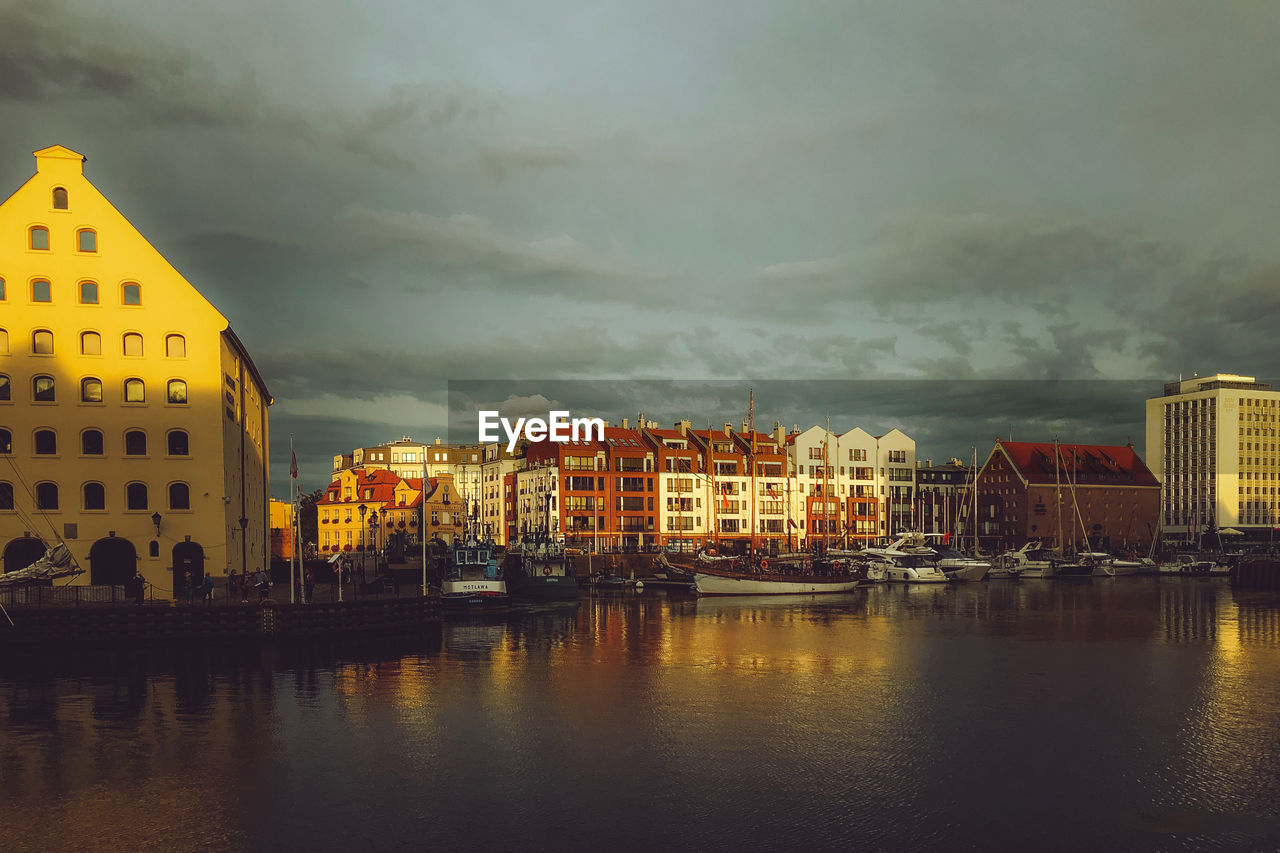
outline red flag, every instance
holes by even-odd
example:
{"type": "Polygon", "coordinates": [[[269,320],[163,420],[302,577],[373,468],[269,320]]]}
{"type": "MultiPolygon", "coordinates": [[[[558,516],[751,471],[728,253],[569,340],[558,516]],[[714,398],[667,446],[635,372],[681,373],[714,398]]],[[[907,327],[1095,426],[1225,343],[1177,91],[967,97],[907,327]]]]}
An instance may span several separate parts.
{"type": "Polygon", "coordinates": [[[298,476],[298,470],[296,456],[295,452],[291,451],[290,477],[296,479],[298,476]]]}

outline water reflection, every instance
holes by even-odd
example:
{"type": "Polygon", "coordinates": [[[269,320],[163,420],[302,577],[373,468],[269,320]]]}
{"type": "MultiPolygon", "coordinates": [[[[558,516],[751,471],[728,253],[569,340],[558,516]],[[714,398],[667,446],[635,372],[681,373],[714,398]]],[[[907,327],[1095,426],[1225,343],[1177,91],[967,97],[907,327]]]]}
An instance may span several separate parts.
{"type": "Polygon", "coordinates": [[[39,850],[91,846],[181,849],[429,847],[646,849],[774,843],[792,846],[989,846],[993,821],[1015,845],[1191,848],[1280,845],[1274,805],[1280,801],[1280,595],[1237,592],[1216,580],[1130,578],[1077,583],[1000,582],[954,587],[876,587],[840,597],[699,599],[665,594],[614,594],[503,621],[452,623],[406,636],[312,645],[108,649],[8,658],[0,665],[1,773],[5,824],[39,831],[19,843],[39,850]],[[1064,826],[1062,813],[1091,816],[1064,826]]]}

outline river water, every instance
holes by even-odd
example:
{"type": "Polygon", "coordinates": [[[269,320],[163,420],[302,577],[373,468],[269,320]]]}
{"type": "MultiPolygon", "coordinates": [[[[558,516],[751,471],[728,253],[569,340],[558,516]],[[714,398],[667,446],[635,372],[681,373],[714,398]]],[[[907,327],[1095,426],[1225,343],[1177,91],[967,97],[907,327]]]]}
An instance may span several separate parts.
{"type": "Polygon", "coordinates": [[[702,599],[633,592],[585,598],[575,605],[493,622],[446,623],[410,635],[285,646],[88,649],[33,655],[0,649],[0,820],[6,849],[613,850],[788,848],[893,849],[1280,849],[1280,594],[1234,590],[1218,579],[1120,578],[1089,582],[1001,581],[958,587],[880,587],[813,599],[702,599]]]}

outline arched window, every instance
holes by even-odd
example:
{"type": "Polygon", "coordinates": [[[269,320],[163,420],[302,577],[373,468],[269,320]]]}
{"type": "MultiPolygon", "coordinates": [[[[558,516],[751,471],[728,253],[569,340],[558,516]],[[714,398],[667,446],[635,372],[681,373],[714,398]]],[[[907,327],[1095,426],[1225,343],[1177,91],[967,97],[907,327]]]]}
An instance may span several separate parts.
{"type": "Polygon", "coordinates": [[[84,510],[105,510],[105,487],[100,483],[90,482],[83,485],[83,501],[82,505],[84,510]]]}
{"type": "Polygon", "coordinates": [[[124,401],[127,403],[141,403],[145,402],[145,387],[143,381],[137,378],[132,378],[125,381],[124,392],[124,401]]]}
{"type": "Polygon", "coordinates": [[[11,388],[9,375],[0,374],[0,401],[7,401],[11,400],[11,388]]]}
{"type": "Polygon", "coordinates": [[[165,342],[166,350],[166,356],[172,358],[186,358],[185,338],[179,334],[171,334],[166,336],[165,342]]]}
{"type": "Polygon", "coordinates": [[[12,437],[9,429],[0,428],[0,454],[12,454],[12,437]]]}
{"type": "Polygon", "coordinates": [[[45,429],[41,430],[37,430],[34,435],[34,451],[36,455],[56,455],[57,451],[57,440],[56,433],[52,430],[45,429]]]}
{"type": "Polygon", "coordinates": [[[49,281],[41,279],[37,279],[32,282],[31,287],[31,296],[32,302],[39,303],[51,303],[51,286],[49,281]]]}
{"type": "Polygon", "coordinates": [[[42,226],[34,226],[29,229],[29,248],[33,250],[49,250],[49,233],[48,229],[42,226]]]}
{"type": "Polygon", "coordinates": [[[184,405],[188,403],[187,392],[187,386],[184,380],[174,379],[167,382],[167,399],[170,404],[175,404],[184,405]]]}
{"type": "Polygon", "coordinates": [[[52,192],[52,201],[54,209],[64,210],[68,209],[68,194],[66,189],[61,187],[55,187],[52,192]]]}
{"type": "Polygon", "coordinates": [[[180,483],[174,483],[169,486],[169,509],[174,510],[190,510],[190,496],[188,484],[180,483]]]}
{"type": "Polygon", "coordinates": [[[9,350],[8,331],[0,327],[0,354],[7,354],[9,350]]]}
{"type": "Polygon", "coordinates": [[[82,436],[82,454],[86,456],[100,456],[104,454],[104,440],[103,433],[99,430],[90,428],[83,431],[82,436]]]}
{"type": "Polygon", "coordinates": [[[187,432],[183,430],[172,430],[167,434],[168,452],[168,456],[189,456],[189,438],[187,432]]]}
{"type": "Polygon", "coordinates": [[[147,438],[145,432],[138,430],[130,430],[125,433],[125,454],[131,456],[145,456],[147,452],[147,438]]]}
{"type": "Polygon", "coordinates": [[[59,506],[58,486],[54,483],[48,482],[36,483],[35,491],[36,501],[36,508],[42,510],[57,510],[59,506]]]}
{"type": "Polygon", "coordinates": [[[101,335],[95,331],[87,331],[80,334],[80,350],[82,355],[102,355],[102,348],[101,335]]]}
{"type": "Polygon", "coordinates": [[[33,393],[33,400],[37,402],[51,402],[55,401],[55,389],[53,377],[45,375],[39,375],[34,377],[32,381],[33,393]]]}
{"type": "Polygon", "coordinates": [[[80,302],[83,304],[99,304],[99,299],[98,286],[96,282],[90,281],[82,281],[79,286],[80,294],[80,302]]]}
{"type": "Polygon", "coordinates": [[[85,228],[77,231],[77,247],[80,252],[96,252],[97,248],[96,233],[93,229],[85,228]]]}
{"type": "Polygon", "coordinates": [[[87,403],[103,403],[103,388],[102,383],[99,379],[92,377],[87,377],[81,380],[81,401],[87,403]]]}
{"type": "Polygon", "coordinates": [[[134,482],[126,485],[126,505],[128,510],[146,510],[148,507],[148,493],[147,486],[143,483],[134,482]]]}
{"type": "Polygon", "coordinates": [[[159,544],[158,540],[151,540],[149,544],[149,556],[154,558],[159,556],[159,544]]]}
{"type": "Polygon", "coordinates": [[[137,333],[127,333],[123,335],[122,344],[122,351],[124,356],[130,356],[141,357],[143,354],[143,338],[141,334],[137,333]]]}
{"type": "Polygon", "coordinates": [[[51,331],[47,330],[34,330],[32,337],[32,353],[38,354],[53,355],[53,335],[51,331]]]}
{"type": "Polygon", "coordinates": [[[122,288],[122,304],[127,305],[141,305],[140,286],[136,283],[125,283],[122,288]]]}
{"type": "Polygon", "coordinates": [[[14,493],[12,484],[8,482],[0,481],[0,510],[14,510],[14,493]]]}

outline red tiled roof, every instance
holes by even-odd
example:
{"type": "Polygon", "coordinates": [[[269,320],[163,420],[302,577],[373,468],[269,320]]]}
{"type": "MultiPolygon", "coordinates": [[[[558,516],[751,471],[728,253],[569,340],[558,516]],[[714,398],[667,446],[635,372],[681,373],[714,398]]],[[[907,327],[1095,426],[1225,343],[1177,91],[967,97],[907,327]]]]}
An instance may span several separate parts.
{"type": "Polygon", "coordinates": [[[1051,443],[997,441],[998,445],[1028,483],[1039,484],[1054,483],[1057,477],[1062,483],[1073,482],[1078,485],[1150,486],[1157,487],[1159,483],[1132,446],[1083,445],[1058,443],[1060,471],[1055,475],[1054,461],[1055,445],[1051,443]]]}

